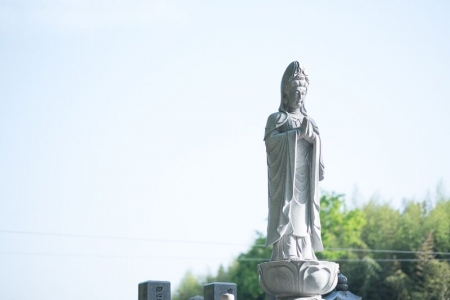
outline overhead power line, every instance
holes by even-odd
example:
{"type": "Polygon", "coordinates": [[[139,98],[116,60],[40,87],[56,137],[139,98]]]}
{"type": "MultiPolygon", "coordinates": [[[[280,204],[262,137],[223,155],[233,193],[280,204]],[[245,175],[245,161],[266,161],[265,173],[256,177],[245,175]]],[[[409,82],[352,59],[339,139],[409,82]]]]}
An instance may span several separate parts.
{"type": "MultiPolygon", "coordinates": [[[[421,259],[372,259],[373,261],[382,262],[391,262],[395,261],[402,262],[414,262],[421,261],[421,259]]],[[[364,262],[364,260],[362,259],[330,259],[330,261],[337,262],[364,262]]],[[[243,261],[254,261],[269,262],[269,260],[268,259],[258,258],[238,258],[238,260],[243,261]]],[[[432,260],[443,261],[450,261],[450,257],[446,259],[434,259],[432,260]]]]}
{"type": "MultiPolygon", "coordinates": [[[[329,248],[327,247],[323,249],[326,251],[344,251],[359,252],[363,252],[384,253],[388,253],[409,254],[425,254],[444,255],[450,255],[450,252],[430,252],[418,251],[400,250],[396,250],[376,249],[370,249],[350,248],[329,248]]],[[[259,247],[264,247],[264,245],[253,245],[259,247]]]]}
{"type": "MultiPolygon", "coordinates": [[[[72,257],[89,258],[112,259],[138,259],[147,260],[162,259],[162,256],[140,255],[116,255],[94,254],[70,253],[60,253],[38,252],[26,252],[4,251],[0,251],[0,254],[15,255],[45,256],[56,257],[72,257]]],[[[226,260],[225,258],[201,257],[182,257],[170,256],[170,259],[181,260],[226,260]]],[[[392,262],[396,261],[401,262],[416,262],[421,260],[419,259],[373,259],[374,261],[379,262],[392,262]]],[[[339,262],[362,263],[365,261],[362,259],[333,259],[332,262],[339,262]]],[[[258,258],[239,258],[236,260],[243,261],[268,262],[270,259],[258,258]]],[[[450,258],[446,259],[432,259],[439,261],[450,261],[450,258]]]]}
{"type": "Polygon", "coordinates": [[[416,251],[398,250],[394,250],[374,249],[368,249],[348,248],[325,248],[325,250],[334,251],[344,251],[361,252],[365,252],[386,253],[390,253],[411,254],[426,254],[445,255],[450,255],[450,252],[432,252],[416,251]]]}
{"type": "MultiPolygon", "coordinates": [[[[113,259],[132,259],[155,260],[159,260],[164,258],[160,256],[144,255],[118,255],[96,254],[70,253],[63,253],[41,252],[28,252],[6,251],[0,251],[0,255],[4,254],[7,255],[22,255],[39,256],[62,257],[71,257],[90,258],[113,259]]],[[[205,260],[205,257],[183,257],[171,256],[166,259],[185,260],[205,260]]],[[[222,258],[217,258],[209,257],[206,259],[213,260],[225,260],[222,258]]]]}
{"type": "MultiPolygon", "coordinates": [[[[152,238],[130,237],[116,236],[94,235],[60,233],[40,232],[27,231],[7,230],[0,230],[0,233],[15,234],[27,235],[48,236],[71,238],[82,238],[93,239],[114,240],[137,241],[151,242],[168,243],[202,244],[203,245],[209,245],[248,246],[248,244],[224,242],[205,241],[195,240],[178,240],[164,239],[152,238]]],[[[362,252],[381,253],[404,254],[422,254],[445,255],[450,255],[450,252],[426,252],[420,251],[398,250],[376,249],[343,248],[334,248],[325,248],[326,251],[341,251],[362,252]]],[[[256,244],[251,247],[266,247],[262,244],[256,244]]]]}
{"type": "Polygon", "coordinates": [[[223,245],[248,245],[246,244],[237,243],[221,242],[206,241],[184,240],[176,240],[164,239],[152,238],[130,237],[116,236],[94,235],[75,234],[61,233],[37,232],[27,231],[5,230],[0,230],[0,233],[17,234],[27,235],[50,236],[58,237],[77,238],[97,239],[112,240],[142,241],[158,242],[167,243],[179,243],[200,244],[223,245]]]}

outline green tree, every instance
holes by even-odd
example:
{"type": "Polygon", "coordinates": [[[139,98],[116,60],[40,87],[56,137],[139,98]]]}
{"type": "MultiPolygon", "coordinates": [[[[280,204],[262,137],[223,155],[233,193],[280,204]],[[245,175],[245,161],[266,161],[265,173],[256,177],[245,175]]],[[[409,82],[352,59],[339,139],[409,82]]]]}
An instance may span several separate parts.
{"type": "Polygon", "coordinates": [[[187,271],[182,280],[175,293],[173,297],[173,300],[186,300],[191,298],[197,295],[203,295],[203,288],[204,284],[201,279],[198,278],[194,276],[194,275],[191,271],[187,271]]]}
{"type": "Polygon", "coordinates": [[[385,299],[412,300],[410,293],[412,289],[412,281],[406,273],[401,269],[401,265],[394,255],[394,261],[390,269],[387,273],[386,279],[385,280],[385,284],[387,288],[386,294],[390,296],[385,297],[385,299]]]}
{"type": "Polygon", "coordinates": [[[450,268],[448,262],[441,262],[435,259],[433,252],[433,235],[431,230],[427,235],[424,241],[418,250],[416,257],[418,261],[415,266],[415,271],[412,275],[414,281],[414,285],[412,290],[413,299],[422,299],[439,300],[448,298],[450,295],[449,284],[450,286],[450,268]]]}
{"type": "Polygon", "coordinates": [[[392,249],[397,249],[414,251],[420,246],[423,240],[425,233],[424,222],[427,217],[426,205],[425,202],[419,203],[411,201],[405,202],[405,207],[402,213],[398,222],[398,227],[397,231],[395,235],[395,242],[392,249]]]}
{"type": "Polygon", "coordinates": [[[206,283],[217,282],[229,282],[231,281],[229,271],[222,266],[224,265],[220,265],[216,275],[215,276],[211,276],[211,275],[206,277],[206,283]]]}
{"type": "Polygon", "coordinates": [[[345,201],[342,195],[332,193],[332,194],[325,193],[321,198],[321,211],[320,215],[322,228],[322,238],[325,249],[322,253],[317,253],[318,258],[331,260],[341,258],[356,258],[353,252],[346,250],[336,251],[336,248],[366,248],[366,247],[361,238],[362,229],[366,223],[365,213],[361,209],[356,209],[349,211],[345,209],[345,201]],[[332,248],[329,250],[326,248],[332,248]]]}
{"type": "MultiPolygon", "coordinates": [[[[426,231],[433,231],[434,241],[434,247],[437,252],[448,252],[450,249],[450,199],[441,196],[438,200],[435,207],[429,214],[424,222],[424,226],[426,231]]],[[[437,258],[447,258],[438,255],[437,258]]]]}
{"type": "MultiPolygon", "coordinates": [[[[401,217],[400,213],[386,204],[380,204],[374,200],[370,200],[362,209],[366,217],[366,223],[362,230],[361,238],[363,243],[370,249],[394,249],[396,234],[398,230],[401,217]]],[[[373,256],[379,258],[386,258],[386,254],[377,254],[373,256]]]]}
{"type": "Polygon", "coordinates": [[[271,248],[264,247],[265,241],[265,237],[259,232],[258,236],[248,252],[240,254],[238,258],[230,268],[230,280],[238,285],[238,298],[241,299],[264,300],[265,294],[259,285],[257,269],[257,265],[270,259],[271,253],[271,248]]]}

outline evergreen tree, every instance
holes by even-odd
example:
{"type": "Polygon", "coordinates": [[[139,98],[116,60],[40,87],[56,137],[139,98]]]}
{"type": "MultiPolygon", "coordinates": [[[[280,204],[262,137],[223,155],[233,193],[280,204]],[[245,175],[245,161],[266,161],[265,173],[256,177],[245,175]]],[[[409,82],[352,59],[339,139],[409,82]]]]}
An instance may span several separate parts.
{"type": "Polygon", "coordinates": [[[385,285],[386,287],[383,300],[384,299],[412,300],[411,295],[412,285],[412,281],[407,275],[401,268],[401,263],[397,260],[395,255],[394,257],[394,261],[386,273],[385,285]]]}
{"type": "Polygon", "coordinates": [[[450,280],[450,268],[448,262],[440,262],[436,260],[434,254],[432,253],[433,249],[433,235],[431,230],[427,235],[424,241],[418,250],[416,257],[418,261],[415,266],[415,271],[412,277],[414,281],[413,294],[414,299],[420,297],[423,299],[437,300],[446,299],[450,294],[449,288],[450,280]]]}

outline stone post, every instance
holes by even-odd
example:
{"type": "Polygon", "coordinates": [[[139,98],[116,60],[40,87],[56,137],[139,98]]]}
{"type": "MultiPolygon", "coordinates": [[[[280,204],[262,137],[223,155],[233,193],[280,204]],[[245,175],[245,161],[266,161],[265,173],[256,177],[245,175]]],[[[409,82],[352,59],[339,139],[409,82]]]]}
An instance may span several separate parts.
{"type": "Polygon", "coordinates": [[[139,283],[138,290],[138,300],[171,300],[170,282],[166,281],[147,281],[145,282],[139,283]]]}
{"type": "Polygon", "coordinates": [[[230,300],[237,300],[237,286],[235,283],[221,282],[214,282],[212,283],[206,284],[204,287],[204,300],[221,300],[225,299],[230,300]]]}

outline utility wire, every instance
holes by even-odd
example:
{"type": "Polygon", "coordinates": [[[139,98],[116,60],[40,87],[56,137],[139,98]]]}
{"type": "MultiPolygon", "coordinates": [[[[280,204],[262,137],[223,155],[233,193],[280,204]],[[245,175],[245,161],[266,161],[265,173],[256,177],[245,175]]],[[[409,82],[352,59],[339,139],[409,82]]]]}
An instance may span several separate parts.
{"type": "MultiPolygon", "coordinates": [[[[329,247],[323,249],[326,251],[344,251],[359,252],[363,252],[384,253],[390,253],[411,254],[426,254],[445,255],[450,255],[450,252],[431,252],[417,251],[399,250],[395,250],[375,249],[370,249],[350,248],[327,248],[329,247]]],[[[254,246],[260,247],[264,247],[264,245],[256,245],[254,246]]]]}
{"type": "MultiPolygon", "coordinates": [[[[117,240],[140,241],[147,241],[165,243],[184,243],[189,244],[224,245],[245,246],[249,244],[236,243],[203,241],[187,240],[180,240],[160,239],[150,238],[128,237],[113,236],[95,235],[70,234],[64,233],[35,232],[29,231],[2,230],[0,228],[0,233],[29,235],[50,236],[60,237],[77,238],[102,239],[107,240],[117,240]]],[[[323,250],[330,251],[343,251],[362,252],[385,253],[414,254],[422,254],[445,255],[450,255],[450,252],[427,252],[419,251],[397,250],[375,249],[344,248],[326,248],[323,250]]],[[[265,247],[265,245],[261,244],[257,244],[252,247],[265,247]]]]}
{"type": "MultiPolygon", "coordinates": [[[[40,256],[63,257],[72,257],[91,258],[114,259],[133,259],[154,260],[158,260],[165,258],[160,256],[142,255],[116,255],[94,254],[70,253],[61,253],[39,252],[26,252],[4,251],[0,251],[0,255],[4,254],[9,255],[23,255],[40,256]]],[[[164,259],[187,260],[205,260],[205,257],[177,257],[171,256],[164,259]]],[[[206,259],[213,260],[225,260],[222,258],[212,258],[210,257],[206,259]]]]}
{"type": "MultiPolygon", "coordinates": [[[[378,262],[391,262],[395,261],[406,262],[414,262],[421,261],[421,259],[371,259],[378,262]]],[[[330,261],[339,262],[363,262],[363,259],[330,259],[330,261]]],[[[238,258],[239,261],[254,261],[269,262],[269,260],[268,259],[258,258],[238,258]]],[[[444,261],[450,261],[450,258],[446,259],[433,259],[431,260],[444,261]]]]}
{"type": "Polygon", "coordinates": [[[348,248],[325,248],[325,250],[334,251],[345,251],[362,252],[366,252],[387,253],[393,253],[414,254],[427,254],[446,255],[450,255],[450,252],[431,252],[417,251],[397,250],[393,250],[373,249],[368,249],[348,248]]]}
{"type": "MultiPolygon", "coordinates": [[[[0,254],[19,255],[45,256],[58,257],[78,257],[87,258],[118,259],[142,259],[146,260],[163,259],[160,256],[156,257],[140,255],[115,255],[93,254],[67,253],[59,253],[37,252],[24,252],[4,251],[0,251],[0,254]]],[[[224,258],[198,257],[177,257],[171,256],[170,259],[183,260],[225,260],[224,258]]],[[[422,261],[419,259],[373,259],[374,261],[381,262],[392,262],[396,261],[403,262],[413,262],[422,261]]],[[[245,261],[268,262],[270,259],[261,258],[238,258],[237,261],[245,261]]],[[[363,262],[363,259],[332,259],[332,261],[337,262],[363,262]]],[[[446,259],[431,259],[438,261],[450,261],[450,258],[446,259]]]]}
{"type": "Polygon", "coordinates": [[[60,237],[79,238],[97,239],[114,240],[142,241],[146,241],[168,243],[179,243],[200,244],[223,245],[245,245],[239,243],[217,242],[205,241],[183,240],[158,239],[154,238],[127,237],[114,236],[92,235],[73,234],[61,233],[36,232],[26,231],[4,230],[0,230],[0,233],[17,234],[29,235],[50,236],[60,237]]]}

